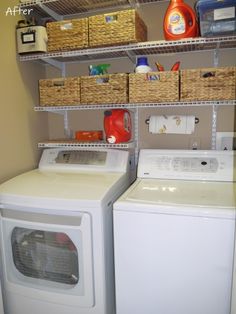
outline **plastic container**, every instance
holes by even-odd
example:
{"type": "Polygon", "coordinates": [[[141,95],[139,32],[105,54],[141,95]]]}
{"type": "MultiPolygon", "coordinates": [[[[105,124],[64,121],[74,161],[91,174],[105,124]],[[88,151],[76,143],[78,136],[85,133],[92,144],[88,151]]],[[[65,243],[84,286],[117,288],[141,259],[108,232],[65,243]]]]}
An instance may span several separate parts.
{"type": "Polygon", "coordinates": [[[89,142],[94,141],[99,141],[103,139],[103,131],[99,131],[101,130],[97,131],[76,131],[75,134],[75,138],[79,141],[85,141],[89,142]]]}
{"type": "Polygon", "coordinates": [[[131,118],[130,113],[128,110],[122,109],[111,109],[113,110],[108,110],[104,112],[104,128],[107,142],[112,144],[115,143],[128,142],[131,138],[131,118]]]}
{"type": "Polygon", "coordinates": [[[138,57],[136,66],[135,71],[135,73],[147,73],[152,71],[152,70],[148,63],[147,57],[138,57]]]}
{"type": "Polygon", "coordinates": [[[198,27],[194,10],[188,5],[181,0],[171,0],[169,5],[165,14],[163,26],[165,40],[176,40],[185,38],[194,37],[198,36],[198,27]]]}
{"type": "Polygon", "coordinates": [[[236,35],[236,0],[224,0],[220,1],[214,0],[199,0],[196,4],[196,9],[200,25],[200,32],[201,36],[207,37],[223,35],[236,35]]]}

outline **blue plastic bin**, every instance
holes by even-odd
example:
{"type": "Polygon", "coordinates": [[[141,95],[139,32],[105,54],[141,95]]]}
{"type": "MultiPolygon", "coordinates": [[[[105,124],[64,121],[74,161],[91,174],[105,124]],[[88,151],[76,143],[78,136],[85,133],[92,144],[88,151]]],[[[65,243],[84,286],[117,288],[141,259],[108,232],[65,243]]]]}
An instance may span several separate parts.
{"type": "Polygon", "coordinates": [[[218,36],[227,35],[236,35],[236,0],[198,0],[196,4],[196,9],[199,21],[200,27],[200,32],[201,36],[206,37],[218,36]]]}

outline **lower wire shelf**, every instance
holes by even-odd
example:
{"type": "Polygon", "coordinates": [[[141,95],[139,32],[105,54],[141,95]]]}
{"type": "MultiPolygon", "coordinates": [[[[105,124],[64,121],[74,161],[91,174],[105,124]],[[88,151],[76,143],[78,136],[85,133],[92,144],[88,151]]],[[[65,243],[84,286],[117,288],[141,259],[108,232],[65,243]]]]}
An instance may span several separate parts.
{"type": "Polygon", "coordinates": [[[94,142],[80,142],[76,140],[72,139],[58,139],[56,140],[50,140],[39,142],[38,145],[39,148],[53,148],[66,147],[64,148],[72,147],[91,148],[115,148],[124,149],[135,148],[135,143],[133,142],[110,144],[104,141],[94,142]]]}

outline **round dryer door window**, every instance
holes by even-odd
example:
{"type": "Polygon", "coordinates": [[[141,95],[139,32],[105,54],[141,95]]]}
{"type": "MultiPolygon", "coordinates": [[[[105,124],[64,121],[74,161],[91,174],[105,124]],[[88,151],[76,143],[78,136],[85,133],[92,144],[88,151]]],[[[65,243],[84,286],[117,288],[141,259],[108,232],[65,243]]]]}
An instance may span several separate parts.
{"type": "Polygon", "coordinates": [[[15,227],[13,230],[11,238],[13,259],[15,266],[19,272],[28,277],[40,279],[71,285],[78,284],[79,278],[78,253],[73,242],[66,233],[46,231],[15,227]]]}

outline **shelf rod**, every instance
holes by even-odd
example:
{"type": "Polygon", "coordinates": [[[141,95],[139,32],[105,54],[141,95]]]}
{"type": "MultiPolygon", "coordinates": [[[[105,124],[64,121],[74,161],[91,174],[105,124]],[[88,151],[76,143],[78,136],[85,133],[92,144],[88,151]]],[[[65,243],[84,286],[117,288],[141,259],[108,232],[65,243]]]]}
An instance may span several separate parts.
{"type": "Polygon", "coordinates": [[[216,44],[216,48],[214,50],[214,59],[213,61],[214,67],[218,67],[219,65],[219,54],[220,44],[219,42],[216,44]]]}
{"type": "Polygon", "coordinates": [[[211,144],[211,148],[212,150],[216,150],[216,139],[217,123],[217,113],[218,105],[212,105],[212,133],[211,144]]]}

